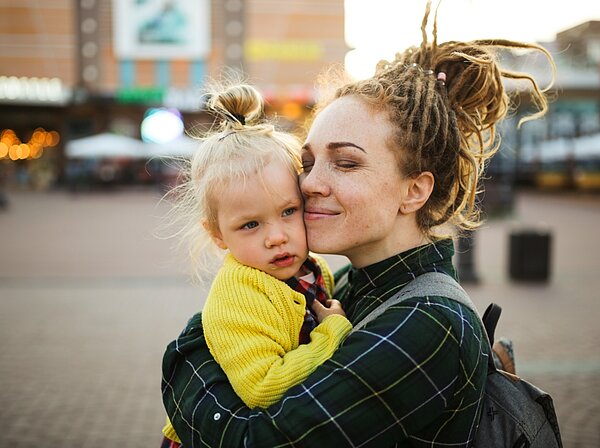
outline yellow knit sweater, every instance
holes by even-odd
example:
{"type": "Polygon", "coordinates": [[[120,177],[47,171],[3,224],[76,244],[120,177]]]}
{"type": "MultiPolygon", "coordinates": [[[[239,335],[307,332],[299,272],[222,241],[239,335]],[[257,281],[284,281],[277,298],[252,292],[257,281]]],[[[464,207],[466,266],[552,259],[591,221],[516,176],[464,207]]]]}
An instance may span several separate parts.
{"type": "MultiPolygon", "coordinates": [[[[284,282],[259,270],[240,264],[231,254],[227,256],[212,285],[202,312],[202,323],[207,344],[212,354],[226,374],[237,395],[251,408],[258,407],[265,408],[278,401],[289,388],[302,382],[320,365],[331,356],[351,329],[351,324],[345,317],[338,315],[327,316],[310,334],[311,343],[299,345],[299,333],[304,320],[306,304],[304,295],[292,289],[284,282]]],[[[333,289],[333,276],[323,259],[312,256],[321,268],[329,295],[333,289]]],[[[171,426],[167,424],[162,432],[169,438],[177,440],[171,426]]]]}
{"type": "MultiPolygon", "coordinates": [[[[285,391],[301,382],[321,364],[330,357],[350,330],[352,326],[345,317],[337,315],[328,317],[311,332],[311,343],[299,345],[299,333],[305,317],[306,304],[304,295],[292,289],[285,283],[261,271],[241,264],[232,256],[228,255],[212,286],[202,313],[203,326],[208,347],[215,358],[226,374],[236,393],[248,406],[265,408],[279,400],[285,391]]],[[[332,276],[323,260],[316,260],[321,268],[330,294],[333,286],[332,276]]]]}

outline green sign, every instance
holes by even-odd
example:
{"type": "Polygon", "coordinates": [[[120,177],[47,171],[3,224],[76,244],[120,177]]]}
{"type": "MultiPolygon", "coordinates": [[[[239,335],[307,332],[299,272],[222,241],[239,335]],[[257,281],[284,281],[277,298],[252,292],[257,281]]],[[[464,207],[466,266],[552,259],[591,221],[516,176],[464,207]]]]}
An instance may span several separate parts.
{"type": "Polygon", "coordinates": [[[162,104],[166,89],[158,87],[133,87],[131,88],[125,88],[117,90],[115,97],[117,102],[131,104],[162,104]]]}

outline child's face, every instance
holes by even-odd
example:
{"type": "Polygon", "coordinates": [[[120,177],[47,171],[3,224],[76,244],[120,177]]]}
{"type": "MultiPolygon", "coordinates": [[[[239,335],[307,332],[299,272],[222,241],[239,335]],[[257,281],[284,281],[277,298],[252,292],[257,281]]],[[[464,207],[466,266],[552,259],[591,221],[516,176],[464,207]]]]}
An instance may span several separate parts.
{"type": "Polygon", "coordinates": [[[214,236],[216,242],[222,249],[228,249],[239,262],[265,272],[281,280],[287,280],[296,274],[308,256],[308,251],[303,216],[303,202],[297,179],[281,161],[273,160],[262,170],[261,176],[250,177],[243,186],[233,184],[224,188],[217,199],[217,211],[218,231],[214,236]]]}

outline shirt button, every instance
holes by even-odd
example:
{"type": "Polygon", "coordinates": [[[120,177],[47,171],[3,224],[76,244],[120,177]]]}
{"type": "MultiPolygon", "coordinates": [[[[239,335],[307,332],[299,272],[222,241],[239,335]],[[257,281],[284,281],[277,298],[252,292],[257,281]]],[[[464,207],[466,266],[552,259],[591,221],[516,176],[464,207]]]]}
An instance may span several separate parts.
{"type": "Polygon", "coordinates": [[[214,414],[213,418],[216,422],[217,421],[221,418],[221,414],[217,412],[217,413],[214,414]]]}

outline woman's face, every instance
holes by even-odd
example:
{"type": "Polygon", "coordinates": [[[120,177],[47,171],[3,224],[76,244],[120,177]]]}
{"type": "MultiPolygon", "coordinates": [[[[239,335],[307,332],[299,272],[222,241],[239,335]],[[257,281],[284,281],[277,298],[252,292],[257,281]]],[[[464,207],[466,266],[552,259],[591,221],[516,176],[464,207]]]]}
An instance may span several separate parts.
{"type": "Polygon", "coordinates": [[[362,267],[384,259],[397,253],[402,249],[403,231],[405,219],[399,212],[409,182],[401,175],[397,160],[388,144],[391,140],[391,125],[383,113],[375,111],[357,97],[347,96],[336,100],[324,109],[316,118],[307,137],[302,153],[304,172],[300,177],[301,189],[305,199],[304,216],[309,247],[313,251],[319,253],[333,253],[347,256],[355,267],[362,267]]]}

